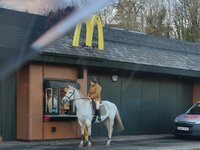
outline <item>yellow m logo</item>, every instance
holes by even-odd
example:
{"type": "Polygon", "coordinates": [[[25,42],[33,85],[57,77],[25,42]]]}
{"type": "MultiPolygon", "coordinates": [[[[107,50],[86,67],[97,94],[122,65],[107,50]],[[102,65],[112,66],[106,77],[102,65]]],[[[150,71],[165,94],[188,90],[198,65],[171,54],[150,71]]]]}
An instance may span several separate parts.
{"type": "MultiPolygon", "coordinates": [[[[97,25],[98,33],[98,48],[99,50],[103,50],[104,48],[104,41],[103,30],[101,18],[98,16],[93,16],[92,18],[87,20],[86,23],[86,46],[92,46],[93,36],[94,29],[95,25],[97,25]]],[[[82,26],[82,23],[81,23],[77,25],[75,31],[73,39],[72,46],[77,47],[79,46],[80,34],[82,26]]]]}

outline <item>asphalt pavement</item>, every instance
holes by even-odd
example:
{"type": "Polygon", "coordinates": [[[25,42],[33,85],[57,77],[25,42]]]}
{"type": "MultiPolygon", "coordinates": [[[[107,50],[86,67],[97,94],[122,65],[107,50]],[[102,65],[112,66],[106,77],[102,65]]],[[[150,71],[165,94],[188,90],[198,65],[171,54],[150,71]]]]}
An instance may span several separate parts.
{"type": "Polygon", "coordinates": [[[172,135],[168,134],[161,134],[157,135],[144,135],[122,136],[114,136],[110,147],[106,147],[105,145],[106,141],[106,137],[98,137],[93,139],[92,146],[91,148],[83,147],[85,148],[79,148],[78,146],[80,139],[57,140],[48,141],[26,142],[14,141],[8,142],[4,142],[0,143],[0,149],[9,150],[49,150],[47,149],[54,150],[52,149],[61,150],[81,150],[79,149],[92,150],[124,150],[200,150],[200,139],[186,138],[177,138],[172,135]]]}

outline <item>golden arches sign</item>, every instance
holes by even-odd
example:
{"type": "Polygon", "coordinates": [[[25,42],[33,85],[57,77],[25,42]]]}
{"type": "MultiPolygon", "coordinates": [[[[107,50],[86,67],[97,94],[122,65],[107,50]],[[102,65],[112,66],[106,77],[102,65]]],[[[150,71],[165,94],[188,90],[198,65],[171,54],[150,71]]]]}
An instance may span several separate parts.
{"type": "MultiPolygon", "coordinates": [[[[98,33],[98,49],[100,50],[104,50],[104,40],[103,29],[102,22],[100,16],[93,16],[93,17],[87,20],[86,23],[86,44],[85,42],[86,46],[92,47],[90,46],[92,46],[93,38],[93,34],[95,25],[97,25],[98,33]]],[[[76,27],[73,39],[72,46],[77,47],[79,46],[80,36],[81,29],[82,27],[82,23],[79,23],[76,27]]]]}

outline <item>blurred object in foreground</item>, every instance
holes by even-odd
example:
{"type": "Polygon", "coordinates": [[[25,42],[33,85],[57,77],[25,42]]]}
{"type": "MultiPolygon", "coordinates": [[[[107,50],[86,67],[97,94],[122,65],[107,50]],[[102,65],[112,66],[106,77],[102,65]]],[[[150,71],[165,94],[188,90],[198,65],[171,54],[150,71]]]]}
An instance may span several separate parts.
{"type": "MultiPolygon", "coordinates": [[[[16,71],[20,67],[40,54],[40,50],[67,32],[80,22],[93,14],[98,12],[102,8],[103,8],[109,4],[111,4],[112,0],[96,0],[94,1],[90,1],[86,2],[84,6],[75,10],[72,14],[68,16],[41,36],[39,32],[37,33],[32,33],[31,30],[32,27],[35,22],[27,17],[25,13],[16,12],[16,19],[12,16],[10,11],[4,9],[0,9],[0,23],[2,24],[0,28],[1,35],[0,44],[1,48],[0,61],[0,78],[4,77],[9,73],[16,71]],[[31,42],[35,40],[37,37],[38,38],[34,43],[29,46],[31,42]]],[[[45,32],[43,28],[39,26],[40,22],[44,20],[37,20],[38,25],[37,29],[41,29],[41,33],[45,32]]]]}

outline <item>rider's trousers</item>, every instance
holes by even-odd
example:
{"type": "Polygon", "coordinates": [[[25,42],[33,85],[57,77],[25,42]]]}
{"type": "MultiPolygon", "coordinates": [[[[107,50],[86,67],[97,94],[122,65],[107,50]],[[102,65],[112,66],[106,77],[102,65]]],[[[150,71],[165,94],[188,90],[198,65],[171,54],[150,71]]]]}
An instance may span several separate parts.
{"type": "Polygon", "coordinates": [[[96,110],[99,110],[100,106],[100,101],[95,101],[96,106],[96,110]]]}

